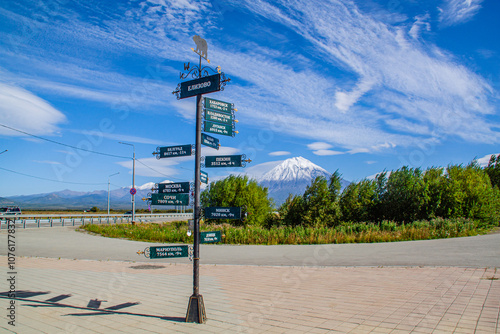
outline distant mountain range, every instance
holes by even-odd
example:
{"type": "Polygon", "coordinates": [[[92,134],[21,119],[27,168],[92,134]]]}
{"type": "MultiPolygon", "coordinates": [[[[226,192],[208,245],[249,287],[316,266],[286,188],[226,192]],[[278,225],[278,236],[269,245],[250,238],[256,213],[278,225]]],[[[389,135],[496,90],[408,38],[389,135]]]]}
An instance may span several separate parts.
{"type": "MultiPolygon", "coordinates": [[[[268,188],[268,192],[278,206],[285,201],[289,194],[303,194],[307,186],[310,185],[312,180],[318,176],[323,176],[328,178],[332,175],[321,167],[302,157],[295,157],[286,160],[266,173],[256,179],[259,184],[268,188]]],[[[79,192],[68,190],[42,194],[15,196],[4,198],[0,198],[0,206],[11,205],[17,205],[24,209],[89,209],[94,206],[103,209],[107,209],[107,198],[108,194],[106,190],[95,191],[91,192],[79,192]]],[[[124,187],[110,191],[110,207],[113,209],[131,209],[130,187],[124,187]]],[[[136,186],[137,192],[135,199],[136,209],[147,209],[147,203],[141,199],[147,197],[155,183],[151,182],[140,186],[136,186]]],[[[341,182],[343,189],[350,183],[343,179],[341,182]]]]}
{"type": "MultiPolygon", "coordinates": [[[[80,192],[68,190],[42,194],[15,196],[5,198],[0,198],[0,205],[17,205],[24,209],[78,209],[87,210],[94,206],[103,209],[107,208],[108,191],[104,190],[89,192],[80,192]]],[[[110,207],[113,209],[131,209],[131,196],[129,187],[124,187],[110,191],[110,207]]],[[[155,184],[151,182],[140,186],[136,186],[137,192],[135,196],[136,209],[143,209],[147,208],[147,203],[141,199],[147,195],[155,184]]]]}

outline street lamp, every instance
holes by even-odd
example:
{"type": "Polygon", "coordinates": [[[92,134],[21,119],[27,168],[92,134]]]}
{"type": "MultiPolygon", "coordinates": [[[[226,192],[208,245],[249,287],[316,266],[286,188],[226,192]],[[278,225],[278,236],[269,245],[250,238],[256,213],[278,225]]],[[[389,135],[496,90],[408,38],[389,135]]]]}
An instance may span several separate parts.
{"type": "Polygon", "coordinates": [[[5,150],[1,152],[0,153],[1,154],[2,154],[8,151],[9,150],[5,150]]]}
{"type": "Polygon", "coordinates": [[[116,175],[120,173],[118,172],[113,174],[112,174],[108,176],[108,191],[107,208],[107,213],[109,216],[110,212],[110,177],[116,175]]]}
{"type": "Polygon", "coordinates": [[[133,188],[135,191],[135,146],[132,144],[124,142],[118,142],[121,144],[128,145],[133,147],[133,172],[132,183],[133,183],[131,191],[132,201],[132,222],[135,222],[135,192],[132,191],[133,188]]]}

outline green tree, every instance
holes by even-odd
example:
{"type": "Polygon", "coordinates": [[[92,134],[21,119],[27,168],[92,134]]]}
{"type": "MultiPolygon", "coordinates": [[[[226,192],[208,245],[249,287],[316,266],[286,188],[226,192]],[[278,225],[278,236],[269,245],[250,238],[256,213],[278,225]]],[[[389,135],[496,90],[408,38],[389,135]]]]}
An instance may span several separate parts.
{"type": "Polygon", "coordinates": [[[377,182],[374,180],[366,180],[366,179],[357,183],[355,182],[350,183],[343,191],[339,202],[340,209],[343,221],[360,222],[365,222],[375,220],[374,213],[377,196],[376,189],[377,191],[377,182]]]}
{"type": "Polygon", "coordinates": [[[443,209],[443,200],[446,183],[446,179],[443,173],[443,168],[432,167],[426,170],[423,175],[422,200],[422,205],[420,210],[419,219],[424,219],[429,220],[438,217],[445,217],[446,215],[443,209]]]}
{"type": "Polygon", "coordinates": [[[500,188],[500,154],[496,156],[494,155],[493,154],[490,158],[488,165],[484,169],[487,174],[489,177],[492,186],[495,187],[500,188]]]}
{"type": "Polygon", "coordinates": [[[304,212],[303,221],[305,225],[312,226],[332,226],[338,223],[340,213],[336,197],[336,177],[334,176],[329,185],[326,178],[322,176],[318,176],[312,181],[310,186],[307,187],[303,196],[303,202],[304,212]],[[335,191],[332,194],[331,190],[335,191]]]}
{"type": "Polygon", "coordinates": [[[337,169],[330,177],[328,186],[330,194],[329,195],[331,201],[336,202],[339,200],[340,196],[341,186],[341,182],[342,178],[340,173],[339,173],[337,169]]]}
{"type": "Polygon", "coordinates": [[[500,201],[498,188],[491,187],[490,177],[478,166],[476,162],[473,162],[465,167],[461,165],[455,165],[447,167],[446,172],[446,185],[444,190],[443,203],[443,208],[444,216],[453,218],[462,217],[476,219],[486,222],[498,223],[499,205],[500,201]]]}
{"type": "Polygon", "coordinates": [[[263,225],[266,218],[272,210],[273,202],[269,199],[267,188],[259,186],[255,180],[249,180],[247,176],[238,176],[232,175],[224,179],[213,182],[201,193],[201,201],[202,207],[244,207],[243,214],[247,214],[247,218],[243,222],[239,221],[229,221],[229,223],[236,225],[242,224],[259,225],[263,225]]]}
{"type": "Polygon", "coordinates": [[[302,195],[296,195],[290,194],[283,204],[280,207],[278,211],[279,212],[279,216],[283,224],[289,226],[294,226],[301,225],[303,221],[304,211],[304,203],[302,195]]]}
{"type": "Polygon", "coordinates": [[[413,169],[405,166],[400,169],[392,172],[389,177],[385,186],[385,190],[382,199],[382,203],[384,215],[387,219],[394,220],[400,222],[411,222],[415,220],[419,217],[420,210],[423,204],[422,192],[423,186],[422,171],[418,168],[413,169]]]}

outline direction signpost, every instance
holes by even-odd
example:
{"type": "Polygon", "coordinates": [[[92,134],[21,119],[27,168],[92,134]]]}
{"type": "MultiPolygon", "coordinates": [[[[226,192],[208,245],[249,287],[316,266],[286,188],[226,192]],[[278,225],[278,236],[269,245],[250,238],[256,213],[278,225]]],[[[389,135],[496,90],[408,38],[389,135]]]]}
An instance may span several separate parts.
{"type": "Polygon", "coordinates": [[[189,193],[190,189],[190,183],[188,182],[180,182],[176,183],[159,183],[158,186],[158,192],[159,194],[168,193],[172,194],[177,193],[189,193]]]}
{"type": "Polygon", "coordinates": [[[232,114],[230,114],[222,112],[212,111],[214,110],[207,109],[205,112],[205,120],[206,120],[223,124],[233,125],[233,118],[232,114]]]}
{"type": "Polygon", "coordinates": [[[238,220],[241,219],[241,207],[205,207],[204,210],[204,215],[206,219],[234,219],[238,220]]]}
{"type": "Polygon", "coordinates": [[[208,174],[206,172],[202,171],[200,171],[200,182],[207,184],[208,184],[208,174]]]}
{"type": "Polygon", "coordinates": [[[232,104],[227,102],[217,100],[206,97],[204,99],[204,105],[206,109],[210,109],[216,111],[227,113],[231,113],[234,110],[232,104]]]}
{"type": "Polygon", "coordinates": [[[201,144],[205,145],[206,146],[211,147],[218,150],[220,145],[218,139],[210,136],[204,133],[202,133],[201,136],[201,144]]]}
{"type": "Polygon", "coordinates": [[[233,125],[231,124],[222,124],[216,123],[209,121],[205,121],[204,124],[204,131],[216,134],[228,136],[234,136],[232,135],[238,132],[234,131],[233,130],[233,125]]]}
{"type": "Polygon", "coordinates": [[[200,243],[214,243],[221,242],[222,238],[221,237],[221,231],[215,231],[211,232],[200,232],[200,243]]]}
{"type": "Polygon", "coordinates": [[[159,246],[149,247],[149,259],[164,258],[171,258],[184,257],[188,257],[188,246],[186,245],[178,245],[174,246],[159,246]]]}
{"type": "Polygon", "coordinates": [[[225,156],[206,156],[205,159],[205,167],[207,168],[218,167],[242,167],[242,155],[229,155],[225,156]]]}
{"type": "Polygon", "coordinates": [[[151,205],[189,205],[189,194],[184,193],[162,194],[154,193],[152,194],[151,195],[151,205]]]}
{"type": "MultiPolygon", "coordinates": [[[[192,38],[196,44],[197,48],[192,50],[199,55],[199,65],[190,67],[190,63],[184,64],[184,69],[187,73],[181,73],[179,78],[184,79],[190,76],[199,78],[192,80],[181,82],[173,93],[180,99],[196,96],[196,111],[195,156],[194,204],[193,208],[194,224],[193,259],[193,293],[190,297],[186,317],[186,322],[204,323],[206,320],[206,314],[202,295],[199,293],[200,227],[201,208],[200,201],[200,186],[204,179],[208,183],[208,175],[203,175],[201,169],[202,122],[203,118],[202,114],[203,106],[202,94],[210,93],[222,90],[229,80],[218,66],[217,71],[206,66],[202,68],[202,58],[208,61],[207,54],[207,44],[204,39],[197,35],[192,38]],[[213,75],[208,75],[208,70],[218,73],[213,75]]],[[[205,131],[224,135],[233,136],[233,117],[222,116],[219,112],[232,112],[232,105],[228,105],[221,101],[207,101],[205,98],[205,107],[214,112],[205,116],[213,120],[230,124],[222,124],[216,123],[210,120],[205,120],[205,131]]],[[[214,148],[218,148],[218,141],[209,139],[212,137],[206,136],[203,144],[214,148]]],[[[164,196],[179,196],[188,194],[177,194],[173,193],[169,195],[160,194],[164,196]]],[[[241,155],[239,162],[241,166],[241,155]]]]}
{"type": "Polygon", "coordinates": [[[158,154],[157,158],[159,159],[163,158],[178,157],[187,156],[191,156],[192,152],[192,145],[188,144],[188,145],[173,146],[167,147],[159,147],[159,152],[155,152],[152,154],[158,154]]]}
{"type": "Polygon", "coordinates": [[[180,99],[201,95],[202,94],[220,91],[221,78],[221,74],[219,73],[217,74],[183,82],[180,85],[180,99]]]}

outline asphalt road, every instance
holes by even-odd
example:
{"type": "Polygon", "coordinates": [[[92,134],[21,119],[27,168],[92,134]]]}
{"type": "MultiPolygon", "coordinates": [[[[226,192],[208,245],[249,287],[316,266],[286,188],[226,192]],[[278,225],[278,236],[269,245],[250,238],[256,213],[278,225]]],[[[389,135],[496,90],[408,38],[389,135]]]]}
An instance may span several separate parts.
{"type": "MultiPolygon", "coordinates": [[[[200,254],[201,264],[260,265],[285,266],[453,266],[481,268],[486,267],[500,267],[500,233],[462,238],[401,242],[367,244],[291,245],[269,246],[229,245],[201,245],[200,254]]],[[[75,227],[55,227],[51,228],[27,229],[16,229],[15,235],[16,245],[15,256],[58,258],[111,261],[135,261],[159,263],[191,263],[187,258],[167,259],[149,259],[135,253],[157,243],[149,243],[107,238],[75,231],[75,227]]],[[[7,255],[7,231],[3,229],[0,233],[0,255],[7,255]]]]}

